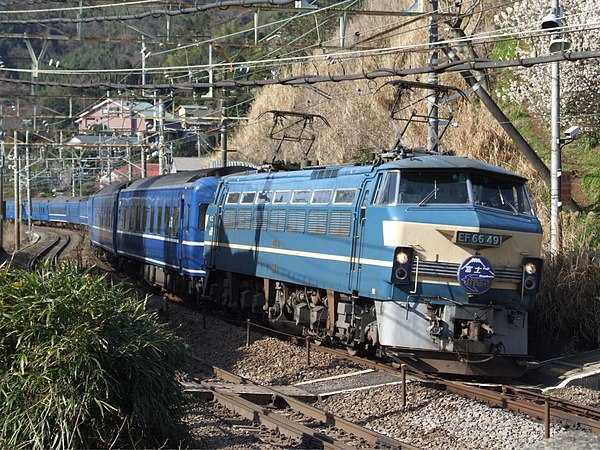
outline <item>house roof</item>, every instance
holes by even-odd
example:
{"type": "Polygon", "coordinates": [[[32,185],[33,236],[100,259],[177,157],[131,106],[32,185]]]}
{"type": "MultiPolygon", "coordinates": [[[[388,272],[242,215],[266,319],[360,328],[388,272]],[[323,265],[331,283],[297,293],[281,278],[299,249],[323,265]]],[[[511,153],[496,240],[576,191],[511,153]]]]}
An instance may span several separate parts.
{"type": "Polygon", "coordinates": [[[105,144],[124,145],[129,144],[133,145],[139,143],[138,138],[134,136],[110,135],[98,134],[100,135],[93,135],[82,134],[72,137],[66,144],[75,145],[107,145],[105,144]]]}
{"type": "MultiPolygon", "coordinates": [[[[152,118],[159,115],[159,108],[150,102],[142,101],[133,101],[118,99],[114,100],[109,98],[100,103],[91,107],[79,114],[78,119],[75,120],[75,123],[81,122],[86,117],[108,104],[113,104],[126,111],[130,111],[146,118],[152,118]]],[[[172,114],[163,109],[163,117],[167,119],[174,118],[172,114]]]]}
{"type": "Polygon", "coordinates": [[[173,157],[172,166],[173,167],[172,171],[176,172],[189,171],[201,169],[205,169],[211,167],[211,163],[216,160],[216,158],[198,157],[173,157]]]}
{"type": "MultiPolygon", "coordinates": [[[[146,173],[148,177],[153,176],[159,175],[159,163],[146,163],[146,173]]],[[[115,175],[120,179],[127,179],[128,175],[128,166],[126,165],[115,169],[112,171],[114,177],[115,175]]],[[[132,165],[132,178],[135,179],[141,178],[141,167],[137,165],[132,165]]]]}

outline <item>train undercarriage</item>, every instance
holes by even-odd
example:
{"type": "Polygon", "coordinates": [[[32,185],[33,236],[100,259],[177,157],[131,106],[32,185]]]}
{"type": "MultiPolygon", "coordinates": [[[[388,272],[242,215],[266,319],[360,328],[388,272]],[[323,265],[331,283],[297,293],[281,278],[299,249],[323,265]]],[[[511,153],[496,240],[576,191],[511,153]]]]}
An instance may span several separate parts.
{"type": "MultiPolygon", "coordinates": [[[[364,297],[354,297],[341,293],[269,280],[263,280],[230,273],[212,272],[205,293],[212,303],[224,309],[242,311],[245,315],[269,324],[273,328],[289,333],[309,337],[318,344],[347,348],[351,355],[360,354],[379,357],[400,364],[404,363],[420,371],[430,373],[447,373],[470,376],[518,377],[523,373],[531,359],[525,356],[503,354],[502,344],[489,343],[495,331],[488,321],[460,318],[462,308],[449,308],[445,312],[443,306],[428,305],[424,313],[417,312],[423,319],[420,330],[415,322],[410,333],[423,334],[435,345],[449,347],[442,349],[381,345],[380,326],[377,317],[378,302],[364,297]],[[450,310],[457,317],[448,321],[450,310]],[[451,338],[445,339],[441,336],[449,333],[451,338]]],[[[505,314],[509,316],[514,313],[509,311],[505,314]]]]}
{"type": "MultiPolygon", "coordinates": [[[[309,337],[316,344],[346,348],[351,355],[361,354],[380,358],[398,364],[406,364],[416,370],[428,373],[439,373],[481,377],[519,377],[531,361],[528,356],[504,355],[494,351],[482,352],[482,341],[495,331],[485,323],[476,321],[456,320],[451,331],[453,351],[400,346],[396,347],[381,345],[375,300],[350,296],[342,293],[228,273],[212,271],[207,278],[209,283],[198,277],[183,277],[174,272],[154,266],[129,261],[123,265],[132,274],[136,272],[151,285],[159,286],[170,292],[198,301],[208,301],[216,309],[235,313],[240,317],[250,318],[282,332],[309,337]]],[[[444,326],[441,308],[429,307],[426,313],[424,331],[432,341],[438,340],[444,326]]]]}

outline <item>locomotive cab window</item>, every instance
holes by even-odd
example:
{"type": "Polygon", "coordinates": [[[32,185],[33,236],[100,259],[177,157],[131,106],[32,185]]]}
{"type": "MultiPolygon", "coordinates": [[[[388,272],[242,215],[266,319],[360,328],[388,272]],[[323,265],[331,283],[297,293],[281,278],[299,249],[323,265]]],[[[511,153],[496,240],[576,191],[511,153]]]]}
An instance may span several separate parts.
{"type": "Polygon", "coordinates": [[[492,176],[483,174],[472,174],[471,176],[474,204],[477,205],[507,211],[517,214],[533,215],[533,211],[525,185],[522,181],[509,178],[492,176]]]}
{"type": "Polygon", "coordinates": [[[380,188],[377,195],[377,199],[376,204],[381,205],[386,205],[395,204],[397,200],[398,187],[399,179],[399,172],[393,171],[386,173],[383,180],[380,184],[380,188]]]}
{"type": "Polygon", "coordinates": [[[416,203],[420,205],[431,204],[463,204],[468,202],[467,176],[465,172],[443,171],[420,171],[416,172],[402,172],[400,179],[398,202],[403,204],[406,203],[416,203]]]}
{"type": "Polygon", "coordinates": [[[406,171],[400,172],[392,171],[385,174],[376,197],[376,204],[381,205],[410,204],[417,204],[421,206],[431,204],[463,204],[469,201],[467,181],[467,176],[465,172],[445,171],[427,170],[429,171],[406,171]]]}

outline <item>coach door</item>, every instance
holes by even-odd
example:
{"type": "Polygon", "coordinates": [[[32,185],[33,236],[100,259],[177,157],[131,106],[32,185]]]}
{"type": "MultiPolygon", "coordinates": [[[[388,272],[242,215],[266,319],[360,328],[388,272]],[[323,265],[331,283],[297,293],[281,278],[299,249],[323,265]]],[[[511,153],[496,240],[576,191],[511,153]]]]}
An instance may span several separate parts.
{"type": "Polygon", "coordinates": [[[177,238],[177,250],[179,270],[180,274],[183,274],[183,261],[184,247],[183,242],[184,238],[185,230],[183,219],[184,221],[185,205],[185,199],[183,193],[178,200],[178,206],[175,212],[176,217],[175,218],[174,223],[177,227],[175,234],[177,238]]]}
{"type": "Polygon", "coordinates": [[[222,228],[223,205],[227,196],[228,188],[226,185],[222,184],[218,189],[215,195],[215,202],[209,206],[207,214],[207,220],[205,234],[205,244],[210,243],[205,255],[206,259],[205,264],[207,268],[214,267],[216,260],[220,235],[222,228]]]}
{"type": "Polygon", "coordinates": [[[349,279],[349,290],[358,293],[360,287],[361,267],[360,261],[364,244],[364,237],[366,208],[371,192],[372,179],[363,180],[353,214],[352,238],[350,264],[349,279]]]}

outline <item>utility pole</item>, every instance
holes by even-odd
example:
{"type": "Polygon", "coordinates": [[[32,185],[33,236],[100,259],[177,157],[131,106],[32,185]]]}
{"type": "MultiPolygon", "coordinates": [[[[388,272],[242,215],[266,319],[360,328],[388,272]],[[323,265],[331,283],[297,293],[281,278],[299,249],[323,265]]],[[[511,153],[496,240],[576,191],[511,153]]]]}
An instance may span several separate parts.
{"type": "Polygon", "coordinates": [[[13,136],[13,140],[14,144],[13,146],[14,164],[14,190],[15,212],[15,220],[14,225],[15,237],[15,241],[14,250],[16,251],[20,250],[20,219],[21,221],[20,195],[19,162],[17,144],[18,134],[15,129],[13,136]]]}
{"type": "Polygon", "coordinates": [[[25,43],[29,52],[32,61],[31,72],[31,95],[33,99],[33,125],[32,127],[34,131],[37,130],[37,102],[35,99],[35,80],[39,74],[39,66],[40,62],[44,56],[48,46],[48,41],[44,41],[42,48],[38,56],[36,56],[35,52],[30,42],[26,38],[25,43]]]}
{"type": "MultiPolygon", "coordinates": [[[[440,152],[439,139],[439,117],[438,113],[439,109],[437,102],[437,93],[433,89],[429,94],[427,99],[428,107],[428,136],[427,149],[432,152],[440,152]]],[[[432,67],[436,67],[439,63],[439,54],[436,46],[439,39],[439,35],[438,20],[436,16],[438,12],[438,0],[429,0],[431,5],[432,15],[430,25],[429,42],[432,49],[432,54],[430,62],[432,67]]],[[[439,78],[437,73],[431,72],[428,81],[431,84],[439,84],[439,78]]]]}
{"type": "MultiPolygon", "coordinates": [[[[559,216],[562,205],[560,201],[561,176],[562,172],[561,161],[561,146],[560,131],[561,127],[560,110],[560,69],[559,62],[551,62],[551,170],[551,228],[550,233],[551,255],[553,258],[557,256],[561,246],[560,220],[559,216]]],[[[561,21],[563,17],[563,11],[559,4],[559,0],[552,0],[551,11],[542,20],[542,28],[549,30],[552,34],[549,50],[552,53],[568,50],[570,44],[563,39],[563,33],[561,27],[561,21]]]]}
{"type": "Polygon", "coordinates": [[[0,250],[3,250],[4,246],[4,237],[3,228],[5,216],[4,186],[5,159],[5,132],[1,132],[0,151],[0,250]]]}
{"type": "Polygon", "coordinates": [[[165,155],[164,148],[165,144],[164,121],[164,102],[160,97],[158,100],[159,128],[159,149],[158,147],[159,155],[159,175],[165,174],[165,155]]]}
{"type": "Polygon", "coordinates": [[[145,144],[142,144],[141,149],[140,161],[141,163],[141,178],[146,178],[147,174],[146,159],[145,144]]]}
{"type": "Polygon", "coordinates": [[[226,107],[227,103],[225,98],[226,92],[224,88],[222,91],[222,96],[220,101],[221,111],[221,126],[220,130],[221,134],[221,166],[226,168],[227,164],[227,136],[226,113],[226,107]]]}
{"type": "Polygon", "coordinates": [[[28,222],[28,235],[31,240],[32,237],[31,233],[32,231],[32,221],[31,217],[32,213],[31,183],[30,180],[31,176],[31,172],[29,140],[29,130],[27,130],[26,133],[25,147],[26,153],[26,166],[25,170],[26,182],[26,194],[28,222]]]}

